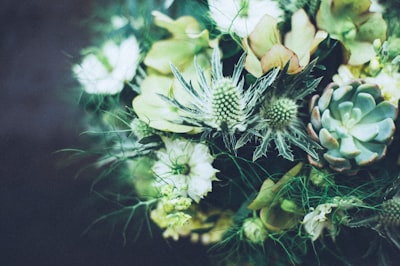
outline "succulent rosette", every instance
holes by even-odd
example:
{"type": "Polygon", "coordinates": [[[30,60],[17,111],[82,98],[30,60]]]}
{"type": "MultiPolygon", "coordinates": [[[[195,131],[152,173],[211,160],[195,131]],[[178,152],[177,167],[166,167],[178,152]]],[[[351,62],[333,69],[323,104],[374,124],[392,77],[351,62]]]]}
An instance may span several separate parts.
{"type": "Polygon", "coordinates": [[[340,86],[335,83],[331,83],[326,87],[321,96],[315,95],[311,98],[310,107],[311,117],[307,129],[312,138],[320,143],[325,149],[323,153],[323,160],[317,161],[310,158],[311,163],[322,167],[326,162],[332,170],[343,172],[350,174],[356,173],[361,166],[369,165],[379,160],[385,156],[388,146],[393,139],[395,128],[394,120],[397,116],[397,110],[396,106],[387,101],[383,101],[382,93],[378,85],[366,83],[360,80],[358,80],[340,86]]]}

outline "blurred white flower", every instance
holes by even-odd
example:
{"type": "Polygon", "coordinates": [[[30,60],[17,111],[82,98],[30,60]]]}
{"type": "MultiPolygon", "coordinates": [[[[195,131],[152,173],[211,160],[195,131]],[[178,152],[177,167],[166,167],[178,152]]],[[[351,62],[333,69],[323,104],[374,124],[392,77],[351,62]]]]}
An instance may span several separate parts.
{"type": "Polygon", "coordinates": [[[381,90],[385,100],[386,100],[397,106],[400,98],[400,74],[396,71],[390,71],[390,67],[387,67],[382,70],[377,76],[373,77],[366,77],[365,80],[370,83],[374,83],[378,84],[381,90]]]}
{"type": "Polygon", "coordinates": [[[168,138],[162,138],[166,148],[157,151],[158,160],[154,165],[152,169],[157,177],[156,186],[164,186],[167,184],[173,185],[177,194],[184,197],[188,196],[196,202],[199,202],[206,194],[212,190],[212,181],[217,179],[215,174],[219,171],[210,164],[214,161],[207,146],[199,143],[194,143],[184,139],[177,139],[173,140],[168,138]]]}
{"type": "Polygon", "coordinates": [[[124,83],[132,80],[136,72],[139,62],[139,58],[140,52],[138,43],[135,37],[131,36],[123,41],[118,45],[111,41],[106,42],[99,52],[89,54],[83,58],[82,63],[74,66],[73,71],[86,92],[90,94],[117,94],[123,89],[124,83]]]}
{"type": "Polygon", "coordinates": [[[111,17],[111,25],[112,25],[114,29],[119,29],[125,26],[129,23],[129,21],[126,17],[114,15],[114,16],[111,17]]]}
{"type": "Polygon", "coordinates": [[[331,203],[324,203],[326,204],[321,204],[316,207],[315,209],[311,207],[311,212],[305,215],[303,221],[305,231],[309,234],[312,240],[313,241],[314,241],[319,238],[324,228],[331,228],[332,226],[330,219],[329,221],[327,215],[331,213],[333,207],[337,207],[337,204],[331,203]]]}
{"type": "Polygon", "coordinates": [[[234,33],[243,38],[248,36],[259,22],[263,16],[267,14],[279,20],[283,13],[282,9],[279,8],[278,2],[271,0],[209,0],[210,17],[216,22],[219,29],[224,33],[234,33]]]}

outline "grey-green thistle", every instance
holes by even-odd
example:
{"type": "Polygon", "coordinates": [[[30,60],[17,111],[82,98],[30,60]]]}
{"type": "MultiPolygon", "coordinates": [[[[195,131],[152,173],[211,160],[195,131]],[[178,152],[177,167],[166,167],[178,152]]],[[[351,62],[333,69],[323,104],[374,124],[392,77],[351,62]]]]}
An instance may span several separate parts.
{"type": "Polygon", "coordinates": [[[265,92],[274,81],[279,71],[276,69],[259,79],[244,90],[244,80],[241,76],[244,66],[245,55],[241,56],[233,71],[232,77],[225,77],[223,74],[223,67],[219,50],[214,48],[212,59],[212,77],[211,82],[208,82],[204,71],[197,64],[196,66],[198,77],[198,88],[193,87],[192,82],[187,82],[177,68],[173,65],[171,65],[172,72],[183,87],[191,97],[190,103],[186,105],[181,104],[176,98],[159,95],[176,108],[180,109],[185,114],[180,123],[194,126],[201,127],[206,136],[212,134],[213,138],[218,135],[222,136],[226,147],[231,150],[235,147],[236,139],[236,133],[244,132],[248,129],[248,125],[253,121],[254,113],[260,105],[262,97],[265,92]]]}
{"type": "Polygon", "coordinates": [[[273,141],[280,155],[286,159],[293,161],[294,157],[291,147],[291,145],[297,146],[314,158],[318,158],[317,150],[321,147],[307,135],[305,127],[299,115],[299,108],[301,108],[301,101],[317,87],[321,78],[314,79],[310,74],[315,64],[314,60],[298,74],[291,75],[286,72],[288,65],[282,70],[274,82],[263,96],[263,100],[259,112],[255,114],[252,119],[253,123],[248,131],[243,134],[236,144],[236,148],[240,148],[253,138],[259,143],[253,154],[253,161],[263,156],[267,155],[269,148],[273,141]]]}

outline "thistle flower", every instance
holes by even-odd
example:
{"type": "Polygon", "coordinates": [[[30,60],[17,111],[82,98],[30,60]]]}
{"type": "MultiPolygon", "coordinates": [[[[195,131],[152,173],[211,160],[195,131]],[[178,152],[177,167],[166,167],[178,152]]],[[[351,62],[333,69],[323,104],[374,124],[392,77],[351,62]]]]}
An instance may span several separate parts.
{"type": "Polygon", "coordinates": [[[180,196],[189,197],[197,202],[212,190],[212,181],[217,180],[216,175],[218,170],[212,167],[213,158],[210,154],[207,146],[200,143],[195,143],[182,139],[176,139],[174,140],[164,137],[162,139],[165,145],[165,149],[157,150],[157,156],[159,160],[154,164],[152,168],[157,178],[156,181],[156,186],[164,186],[168,183],[174,187],[175,194],[180,196]]]}
{"type": "Polygon", "coordinates": [[[280,74],[269,90],[266,91],[259,113],[256,114],[255,123],[251,125],[251,129],[244,133],[237,143],[235,148],[239,148],[243,146],[254,137],[260,143],[257,147],[253,154],[254,161],[262,156],[266,156],[271,142],[274,142],[280,155],[289,160],[294,161],[294,156],[291,149],[291,145],[299,147],[313,157],[318,158],[317,150],[320,146],[306,134],[305,127],[300,119],[298,110],[301,106],[300,101],[317,87],[321,78],[314,79],[310,74],[315,64],[315,60],[301,72],[294,75],[290,75],[286,73],[288,67],[288,63],[285,68],[280,74]]]}
{"type": "Polygon", "coordinates": [[[388,240],[396,246],[400,251],[400,230],[399,232],[400,224],[400,187],[397,187],[397,193],[393,197],[382,202],[379,208],[369,216],[363,218],[359,218],[355,217],[345,225],[352,227],[368,227],[376,231],[382,237],[388,240]]]}
{"type": "Polygon", "coordinates": [[[248,125],[251,121],[251,117],[255,109],[260,103],[260,97],[276,77],[278,70],[271,71],[269,74],[260,79],[246,90],[243,89],[244,84],[244,80],[240,78],[243,68],[245,55],[243,55],[234,69],[232,77],[224,77],[220,60],[220,53],[218,49],[214,49],[212,60],[212,80],[210,85],[206,80],[204,71],[197,67],[199,79],[199,89],[197,90],[193,87],[191,82],[187,83],[175,66],[171,65],[173,73],[187,92],[191,95],[192,98],[188,105],[183,105],[174,97],[170,98],[160,95],[164,99],[184,113],[181,123],[196,126],[202,127],[205,135],[209,135],[213,130],[216,131],[214,135],[222,135],[225,144],[228,149],[234,147],[235,139],[235,133],[238,131],[242,132],[246,130],[248,125]]]}

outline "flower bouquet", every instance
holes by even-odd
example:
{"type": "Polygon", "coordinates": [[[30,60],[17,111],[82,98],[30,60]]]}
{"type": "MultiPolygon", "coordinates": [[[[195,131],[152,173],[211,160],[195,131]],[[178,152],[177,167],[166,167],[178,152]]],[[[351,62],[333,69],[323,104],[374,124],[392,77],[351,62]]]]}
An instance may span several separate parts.
{"type": "Polygon", "coordinates": [[[93,190],[106,199],[118,203],[119,208],[102,214],[88,226],[88,231],[108,220],[123,219],[121,232],[125,240],[145,235],[158,234],[172,241],[186,240],[209,247],[210,263],[221,265],[362,264],[372,261],[376,264],[389,265],[400,250],[400,222],[399,133],[396,129],[400,91],[400,32],[396,1],[346,0],[238,0],[154,1],[122,0],[117,3],[98,7],[93,36],[95,45],[85,50],[72,69],[82,88],[81,101],[87,112],[87,129],[93,136],[93,151],[98,153],[94,165],[101,170],[93,185],[93,190]]]}

